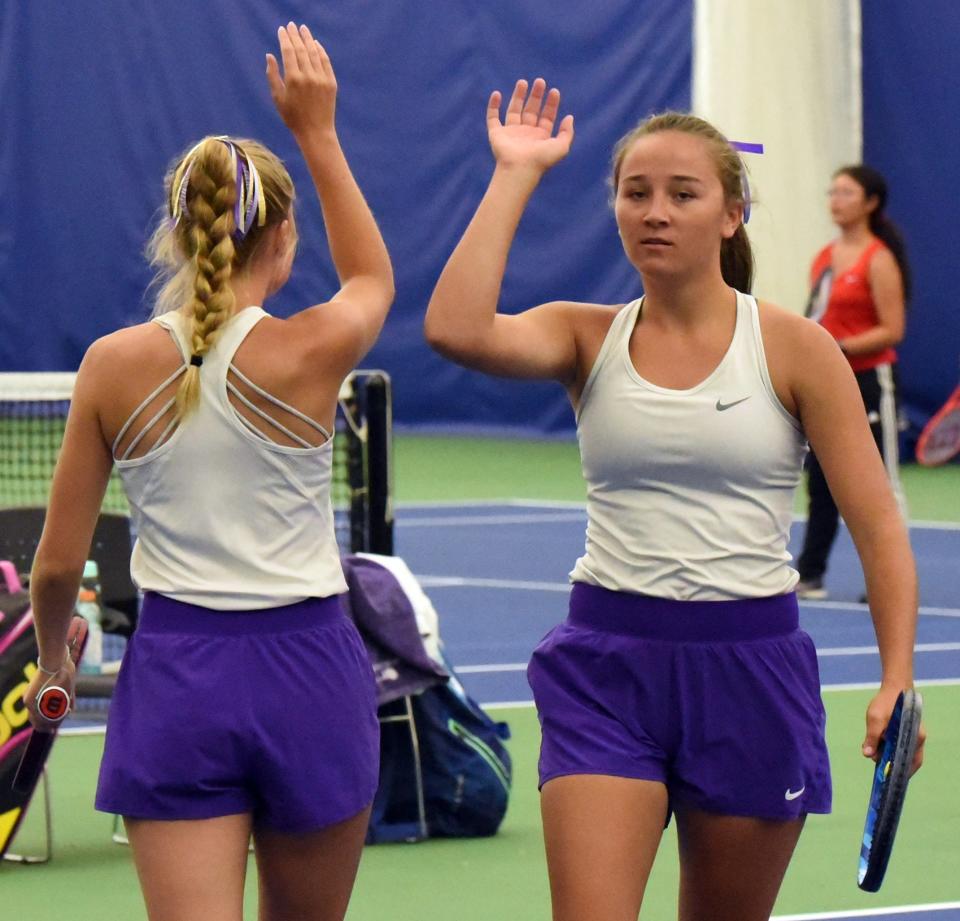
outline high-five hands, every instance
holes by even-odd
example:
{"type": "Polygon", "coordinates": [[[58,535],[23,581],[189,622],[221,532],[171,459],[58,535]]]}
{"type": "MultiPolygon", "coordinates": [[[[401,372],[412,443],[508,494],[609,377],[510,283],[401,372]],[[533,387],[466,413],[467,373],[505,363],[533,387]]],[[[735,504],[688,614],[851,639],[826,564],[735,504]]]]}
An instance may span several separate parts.
{"type": "Polygon", "coordinates": [[[552,88],[547,92],[546,82],[538,77],[528,90],[527,80],[518,80],[508,104],[504,121],[500,119],[501,92],[494,90],[489,100],[487,110],[488,138],[498,166],[511,167],[528,167],[544,172],[565,157],[569,151],[574,135],[573,116],[568,114],[560,122],[555,135],[554,130],[559,108],[560,94],[558,89],[552,88]]]}
{"type": "Polygon", "coordinates": [[[274,54],[266,54],[266,74],[274,103],[285,124],[296,137],[310,136],[333,131],[337,85],[336,78],[329,58],[323,46],[314,38],[306,25],[297,26],[291,22],[278,30],[279,45],[283,66],[283,75],[274,54]]]}

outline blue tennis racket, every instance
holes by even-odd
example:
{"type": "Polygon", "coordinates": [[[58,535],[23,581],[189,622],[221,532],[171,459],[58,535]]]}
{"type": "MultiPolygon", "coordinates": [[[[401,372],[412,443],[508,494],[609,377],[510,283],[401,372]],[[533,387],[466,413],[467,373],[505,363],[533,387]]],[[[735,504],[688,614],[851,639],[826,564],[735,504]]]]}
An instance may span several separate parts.
{"type": "Polygon", "coordinates": [[[899,695],[885,731],[879,758],[875,767],[859,859],[858,885],[863,891],[875,892],[879,890],[887,868],[900,818],[917,745],[922,713],[922,696],[914,690],[906,690],[899,695]]]}

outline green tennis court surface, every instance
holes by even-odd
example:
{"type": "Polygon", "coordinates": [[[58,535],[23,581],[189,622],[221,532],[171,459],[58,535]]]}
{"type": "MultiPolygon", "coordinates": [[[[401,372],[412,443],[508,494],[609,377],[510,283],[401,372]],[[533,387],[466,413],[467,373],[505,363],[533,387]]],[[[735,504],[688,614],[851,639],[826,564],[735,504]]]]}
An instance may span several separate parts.
{"type": "MultiPolygon", "coordinates": [[[[856,888],[857,858],[870,773],[857,748],[867,694],[861,691],[827,691],[828,727],[835,778],[835,813],[809,818],[775,910],[778,917],[882,917],[841,912],[915,905],[900,916],[907,921],[924,905],[952,903],[952,909],[921,913],[931,921],[959,921],[960,882],[957,878],[957,835],[960,813],[952,765],[960,749],[960,685],[924,688],[931,743],[926,766],[912,783],[888,875],[880,893],[871,897],[856,888]]],[[[500,833],[494,838],[463,841],[428,841],[413,845],[385,845],[366,848],[350,913],[349,921],[493,921],[499,919],[546,921],[550,918],[546,871],[541,844],[535,769],[539,734],[534,711],[528,707],[496,710],[496,715],[511,724],[515,782],[510,808],[500,833]]],[[[128,849],[111,843],[111,818],[94,812],[91,805],[102,736],[76,736],[61,738],[51,760],[56,855],[53,863],[40,867],[0,866],[3,917],[62,921],[64,907],[54,893],[69,893],[71,921],[145,918],[128,849]]],[[[677,870],[675,835],[670,825],[651,877],[643,917],[662,919],[675,917],[677,870]]],[[[37,815],[32,817],[18,843],[23,849],[40,841],[37,815]]],[[[247,918],[255,918],[253,887],[249,880],[247,918]]]]}
{"type": "MultiPolygon", "coordinates": [[[[939,683],[923,687],[930,741],[926,766],[912,784],[887,879],[878,895],[863,894],[856,887],[857,858],[871,770],[858,751],[868,691],[861,688],[825,691],[835,784],[835,810],[831,816],[810,818],[775,909],[777,918],[888,918],[960,921],[959,837],[960,811],[953,768],[960,753],[960,658],[954,649],[938,648],[922,655],[936,664],[939,683]]],[[[541,838],[535,773],[539,733],[533,708],[521,705],[496,711],[511,726],[515,781],[510,810],[496,838],[367,847],[348,919],[352,921],[500,921],[547,921],[551,915],[541,838]]],[[[0,866],[0,917],[62,920],[64,909],[61,893],[68,893],[71,921],[145,918],[128,849],[111,843],[111,818],[94,812],[91,805],[102,736],[62,737],[51,758],[56,859],[44,867],[0,866]]],[[[582,490],[572,444],[400,438],[397,447],[397,486],[400,500],[485,499],[524,495],[543,500],[582,500],[582,490]],[[463,470],[470,470],[470,485],[464,483],[463,470]]],[[[960,469],[907,472],[907,487],[915,517],[960,522],[960,469]]],[[[651,878],[642,918],[675,918],[677,867],[675,835],[669,828],[651,878]]],[[[487,527],[477,521],[494,510],[478,504],[455,512],[467,521],[457,533],[473,542],[472,552],[455,555],[443,572],[452,573],[478,566],[486,542],[501,543],[514,526],[506,522],[487,527]]],[[[422,556],[415,569],[423,574],[424,560],[439,564],[440,554],[414,544],[432,533],[438,546],[451,545],[452,528],[421,521],[404,528],[405,509],[398,510],[398,551],[422,556]]],[[[811,613],[827,628],[832,618],[846,630],[867,617],[855,604],[841,601],[811,613]]],[[[477,621],[477,616],[450,609],[456,589],[437,587],[430,592],[453,641],[458,619],[477,621]]],[[[960,623],[957,599],[923,622],[924,629],[947,630],[960,623]]],[[[22,851],[39,848],[39,811],[36,807],[16,845],[22,851]]],[[[824,660],[831,668],[873,654],[845,652],[824,660]]],[[[251,861],[247,918],[255,918],[254,867],[251,861]]],[[[562,617],[563,594],[547,589],[549,602],[562,617]]],[[[852,591],[856,573],[837,573],[838,585],[852,591]]],[[[468,687],[481,688],[478,672],[463,675],[468,687]]],[[[950,636],[934,634],[930,646],[947,647],[950,636]]],[[[565,558],[550,562],[562,574],[573,560],[565,558]]],[[[840,675],[830,685],[858,684],[840,675]]],[[[464,653],[454,659],[454,666],[471,662],[464,653]]],[[[556,522],[542,522],[539,527],[558,532],[556,522]]],[[[499,519],[523,519],[519,509],[499,519]]]]}

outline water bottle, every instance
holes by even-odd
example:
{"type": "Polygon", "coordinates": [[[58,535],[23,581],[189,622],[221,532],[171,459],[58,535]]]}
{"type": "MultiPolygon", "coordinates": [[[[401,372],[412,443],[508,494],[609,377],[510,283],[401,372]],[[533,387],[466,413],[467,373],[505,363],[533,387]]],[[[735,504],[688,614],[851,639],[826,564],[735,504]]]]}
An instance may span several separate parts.
{"type": "Polygon", "coordinates": [[[103,638],[98,564],[91,560],[85,564],[77,605],[77,613],[86,619],[88,626],[87,639],[79,670],[83,673],[97,674],[101,672],[103,656],[103,638]]]}

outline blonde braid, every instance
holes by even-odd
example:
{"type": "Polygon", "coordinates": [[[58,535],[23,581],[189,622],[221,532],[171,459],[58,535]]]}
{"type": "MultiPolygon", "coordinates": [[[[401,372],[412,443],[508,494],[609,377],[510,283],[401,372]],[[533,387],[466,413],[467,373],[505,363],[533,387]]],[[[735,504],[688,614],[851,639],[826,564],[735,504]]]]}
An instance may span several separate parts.
{"type": "MultiPolygon", "coordinates": [[[[193,272],[193,288],[190,306],[192,356],[200,360],[214,344],[219,329],[234,314],[235,300],[230,283],[236,251],[232,236],[235,226],[233,210],[236,198],[236,181],[228,148],[217,140],[209,139],[197,151],[191,164],[186,201],[189,218],[188,232],[193,272]]],[[[192,363],[184,375],[176,395],[177,411],[182,416],[190,412],[199,400],[200,375],[199,366],[192,363]]]]}
{"type": "MultiPolygon", "coordinates": [[[[234,271],[242,272],[254,258],[268,230],[291,217],[295,190],[287,170],[277,156],[254,140],[207,136],[175,159],[165,178],[167,206],[148,242],[147,257],[157,271],[150,288],[157,290],[153,316],[184,310],[191,316],[191,348],[198,363],[213,345],[217,331],[235,310],[230,282],[234,271]],[[265,222],[254,221],[245,234],[235,232],[237,172],[233,149],[257,169],[265,208],[265,222]]],[[[199,392],[199,369],[191,364],[178,390],[177,409],[183,414],[196,405],[199,392]]],[[[290,227],[295,242],[295,224],[290,227]]]]}

